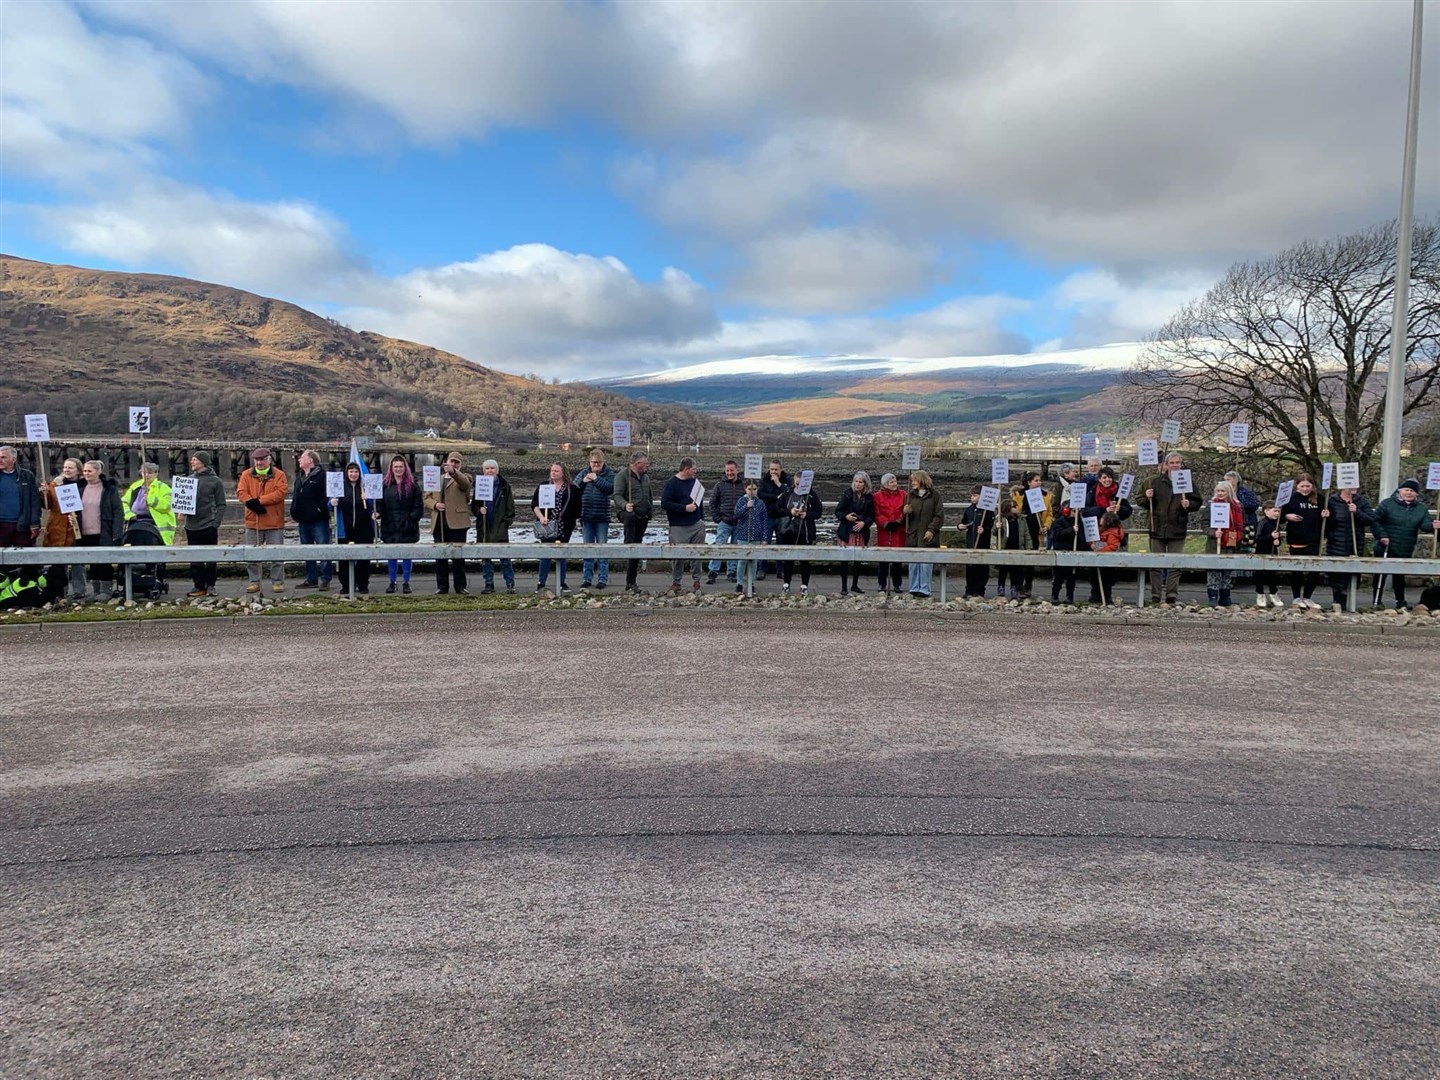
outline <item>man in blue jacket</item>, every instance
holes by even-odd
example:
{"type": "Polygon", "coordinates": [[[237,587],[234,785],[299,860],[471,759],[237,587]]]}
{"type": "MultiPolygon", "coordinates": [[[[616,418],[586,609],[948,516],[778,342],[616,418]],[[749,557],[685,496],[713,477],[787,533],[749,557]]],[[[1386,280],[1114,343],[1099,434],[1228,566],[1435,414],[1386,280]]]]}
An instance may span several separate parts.
{"type": "Polygon", "coordinates": [[[31,471],[18,466],[18,454],[12,446],[0,446],[0,547],[32,547],[40,532],[40,499],[36,478],[31,471]]]}
{"type": "MultiPolygon", "coordinates": [[[[681,460],[677,474],[667,481],[662,493],[661,507],[666,513],[669,526],[669,543],[674,544],[703,544],[707,540],[703,508],[703,491],[698,500],[695,496],[696,464],[694,458],[686,457],[681,460]]],[[[672,593],[679,593],[682,576],[687,563],[692,574],[692,590],[699,593],[701,587],[700,578],[701,560],[678,560],[672,560],[672,593]]]]}
{"type": "MultiPolygon", "coordinates": [[[[583,543],[607,543],[610,514],[610,502],[615,482],[614,472],[605,462],[603,451],[596,449],[590,453],[588,470],[575,477],[575,485],[579,490],[581,498],[580,520],[583,543]]],[[[608,585],[608,559],[587,559],[582,562],[582,588],[595,587],[603,591],[608,585]]]]}

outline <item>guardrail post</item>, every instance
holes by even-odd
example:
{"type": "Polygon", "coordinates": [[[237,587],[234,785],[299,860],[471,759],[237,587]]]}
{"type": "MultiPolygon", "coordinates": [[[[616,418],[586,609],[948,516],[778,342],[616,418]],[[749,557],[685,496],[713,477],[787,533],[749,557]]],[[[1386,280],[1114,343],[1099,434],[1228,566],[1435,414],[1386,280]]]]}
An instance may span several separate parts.
{"type": "Polygon", "coordinates": [[[1360,574],[1350,574],[1349,581],[1347,599],[1347,608],[1352,613],[1358,611],[1358,601],[1360,574]]]}
{"type": "Polygon", "coordinates": [[[1136,606],[1141,608],[1145,607],[1147,581],[1146,583],[1147,572],[1143,569],[1137,570],[1137,599],[1136,606]]]}
{"type": "Polygon", "coordinates": [[[124,563],[124,588],[125,602],[128,606],[133,600],[132,563],[124,563]]]}
{"type": "Polygon", "coordinates": [[[349,584],[348,591],[352,599],[356,596],[355,587],[355,560],[349,560],[347,564],[349,584]]]}
{"type": "Polygon", "coordinates": [[[947,600],[947,574],[948,566],[942,563],[940,573],[940,581],[939,600],[943,605],[947,600]]]}

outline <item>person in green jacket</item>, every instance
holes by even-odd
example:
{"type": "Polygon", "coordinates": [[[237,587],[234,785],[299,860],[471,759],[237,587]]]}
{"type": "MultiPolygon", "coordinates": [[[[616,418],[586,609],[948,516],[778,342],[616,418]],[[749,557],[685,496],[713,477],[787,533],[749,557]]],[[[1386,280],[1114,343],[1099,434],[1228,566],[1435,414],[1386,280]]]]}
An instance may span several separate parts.
{"type": "MultiPolygon", "coordinates": [[[[1436,533],[1436,542],[1440,544],[1440,521],[1431,523],[1428,509],[1419,501],[1420,485],[1418,479],[1410,478],[1403,481],[1392,496],[1382,501],[1376,510],[1373,528],[1382,557],[1389,559],[1404,559],[1413,557],[1420,532],[1428,528],[1436,533]]],[[[1393,572],[1390,576],[1392,582],[1396,609],[1408,608],[1405,598],[1406,579],[1403,574],[1393,572]]],[[[1377,581],[1376,597],[1378,602],[1381,597],[1382,581],[1377,581]]]]}
{"type": "Polygon", "coordinates": [[[173,544],[176,525],[176,516],[172,509],[172,492],[170,487],[158,479],[158,465],[152,462],[144,462],[141,467],[141,478],[130,485],[122,499],[122,503],[126,525],[139,518],[147,518],[152,521],[162,536],[166,545],[173,544]]]}

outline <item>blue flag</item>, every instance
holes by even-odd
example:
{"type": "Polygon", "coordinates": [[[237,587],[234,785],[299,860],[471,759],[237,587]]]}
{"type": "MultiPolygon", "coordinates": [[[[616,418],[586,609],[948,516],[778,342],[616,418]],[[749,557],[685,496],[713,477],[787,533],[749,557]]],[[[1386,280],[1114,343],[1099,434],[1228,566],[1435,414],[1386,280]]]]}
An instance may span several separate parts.
{"type": "MultiPolygon", "coordinates": [[[[352,438],[348,462],[358,465],[362,478],[370,473],[359,451],[357,439],[352,438]]],[[[343,514],[336,513],[336,532],[337,540],[343,540],[345,536],[343,514]]],[[[367,501],[362,498],[361,505],[368,510],[374,510],[374,500],[367,501]]]]}

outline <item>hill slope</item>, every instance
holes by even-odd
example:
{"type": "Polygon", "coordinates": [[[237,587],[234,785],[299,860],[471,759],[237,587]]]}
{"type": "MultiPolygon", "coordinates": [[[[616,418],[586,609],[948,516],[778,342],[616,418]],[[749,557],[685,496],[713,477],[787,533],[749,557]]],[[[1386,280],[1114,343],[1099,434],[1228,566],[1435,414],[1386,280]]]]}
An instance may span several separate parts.
{"type": "Polygon", "coordinates": [[[433,426],[442,435],[502,443],[565,439],[608,443],[612,419],[631,419],[636,442],[753,442],[757,430],[672,405],[639,402],[582,384],[549,385],[487,369],[427,346],[351,329],[294,305],[228,287],[168,276],[85,270],[0,255],[0,385],[7,393],[0,424],[18,430],[23,412],[47,412],[54,432],[124,432],[127,405],[151,404],[158,432],[177,435],[333,437],[368,431],[378,424],[408,432],[433,426]]]}

